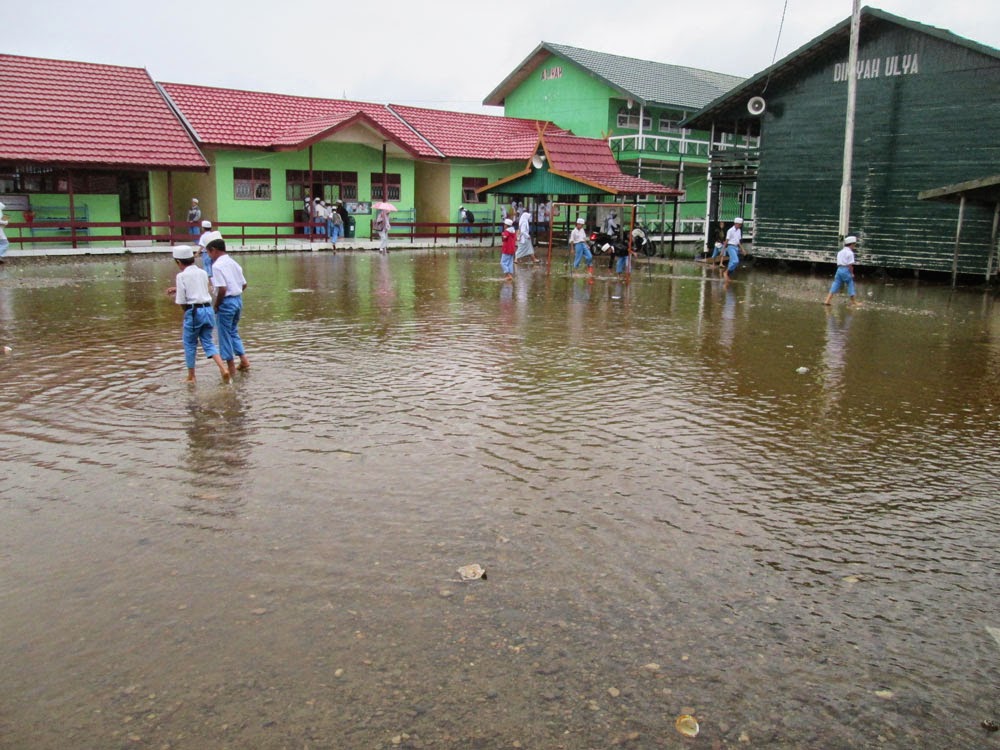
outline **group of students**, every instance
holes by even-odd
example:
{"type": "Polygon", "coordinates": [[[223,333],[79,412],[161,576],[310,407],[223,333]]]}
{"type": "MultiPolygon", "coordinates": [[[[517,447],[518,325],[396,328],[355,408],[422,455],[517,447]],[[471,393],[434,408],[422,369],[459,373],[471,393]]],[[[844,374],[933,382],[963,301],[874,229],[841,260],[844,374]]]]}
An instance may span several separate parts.
{"type": "MultiPolygon", "coordinates": [[[[530,234],[530,212],[522,211],[518,227],[515,231],[512,218],[504,218],[504,228],[501,235],[501,269],[505,276],[505,280],[509,281],[513,279],[514,264],[522,258],[530,256],[535,263],[540,262],[534,255],[530,234]]],[[[586,218],[578,217],[569,237],[569,245],[575,252],[573,265],[574,269],[579,267],[581,263],[586,262],[588,276],[593,277],[593,253],[590,246],[589,236],[585,228],[586,218]]],[[[615,271],[620,275],[628,271],[630,257],[636,254],[626,245],[619,243],[614,246],[615,271]]]]}
{"type": "MultiPolygon", "coordinates": [[[[854,252],[859,240],[855,235],[849,235],[844,238],[843,245],[836,258],[837,270],[824,304],[828,306],[832,303],[833,296],[837,294],[841,288],[845,288],[852,306],[856,303],[856,290],[854,276],[854,268],[856,257],[854,252]]],[[[723,270],[724,279],[727,286],[740,263],[740,257],[743,253],[742,244],[742,226],[744,221],[742,217],[735,217],[732,225],[725,234],[725,239],[716,241],[708,262],[716,263],[721,267],[727,258],[728,261],[723,270]]],[[[721,227],[718,234],[721,238],[721,227]]]]}
{"type": "MultiPolygon", "coordinates": [[[[317,196],[310,205],[310,200],[307,195],[304,200],[304,209],[307,215],[312,215],[312,221],[326,222],[321,226],[316,228],[317,234],[325,234],[334,246],[337,240],[345,236],[345,229],[349,214],[341,199],[329,204],[317,196]]],[[[306,227],[306,234],[310,233],[310,228],[306,227]]]]}
{"type": "Polygon", "coordinates": [[[518,227],[514,229],[514,221],[511,217],[504,218],[504,228],[501,234],[501,269],[505,276],[505,280],[512,280],[515,263],[540,263],[540,260],[536,257],[531,237],[531,215],[529,211],[522,209],[518,218],[518,227]]]}
{"type": "MultiPolygon", "coordinates": [[[[165,290],[183,310],[182,339],[189,382],[195,382],[196,351],[199,342],[206,357],[215,361],[223,381],[228,381],[240,370],[247,370],[250,366],[238,328],[243,306],[242,294],[248,286],[242,268],[226,251],[226,244],[220,233],[216,232],[201,246],[205,268],[198,267],[195,262],[195,249],[187,244],[173,247],[172,255],[174,262],[179,269],[174,285],[165,290]],[[212,333],[218,331],[218,347],[214,342],[212,333]]],[[[202,239],[209,233],[204,231],[202,239]]]]}

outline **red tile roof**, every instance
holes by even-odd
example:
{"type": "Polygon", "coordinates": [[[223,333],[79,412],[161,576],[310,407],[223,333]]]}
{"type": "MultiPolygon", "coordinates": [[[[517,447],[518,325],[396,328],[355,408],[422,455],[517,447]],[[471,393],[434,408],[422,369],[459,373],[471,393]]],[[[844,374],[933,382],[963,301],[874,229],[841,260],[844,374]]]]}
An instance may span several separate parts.
{"type": "Polygon", "coordinates": [[[390,139],[396,146],[417,157],[440,158],[440,154],[403,123],[384,105],[344,100],[334,100],[172,83],[160,84],[202,144],[213,147],[268,149],[302,148],[350,125],[359,125],[390,139]]]}
{"type": "Polygon", "coordinates": [[[525,160],[535,153],[540,133],[569,133],[549,122],[489,115],[442,111],[397,105],[389,105],[390,109],[398,115],[447,157],[492,160],[525,160]]]}
{"type": "Polygon", "coordinates": [[[544,134],[541,139],[550,171],[555,174],[603,188],[610,194],[652,194],[664,196],[682,195],[683,191],[668,187],[638,177],[623,174],[606,140],[585,138],[562,134],[544,134]]]}
{"type": "Polygon", "coordinates": [[[551,124],[530,120],[342,100],[335,100],[170,83],[162,83],[164,89],[203,145],[215,147],[278,149],[304,147],[351,125],[360,124],[390,138],[398,146],[418,158],[471,158],[491,160],[520,160],[532,155],[540,131],[566,133],[551,124]]]}
{"type": "Polygon", "coordinates": [[[5,55],[0,54],[0,84],[3,100],[0,110],[0,158],[12,162],[155,169],[208,169],[207,162],[150,77],[144,69],[5,55]]]}

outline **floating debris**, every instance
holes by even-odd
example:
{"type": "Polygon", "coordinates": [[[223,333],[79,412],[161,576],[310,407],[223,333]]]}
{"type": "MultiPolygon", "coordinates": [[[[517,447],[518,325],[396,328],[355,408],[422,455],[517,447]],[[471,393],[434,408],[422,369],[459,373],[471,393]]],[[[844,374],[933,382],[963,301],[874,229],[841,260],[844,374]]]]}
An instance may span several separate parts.
{"type": "Polygon", "coordinates": [[[700,730],[697,720],[691,715],[685,714],[678,717],[675,721],[675,727],[680,734],[689,737],[696,737],[700,730]]]}
{"type": "Polygon", "coordinates": [[[982,727],[988,731],[993,732],[1000,731],[1000,723],[994,720],[988,719],[982,721],[982,727]]]}
{"type": "Polygon", "coordinates": [[[804,366],[800,367],[796,369],[796,374],[806,374],[809,372],[809,368],[804,366]]]}
{"type": "Polygon", "coordinates": [[[3,346],[3,353],[5,354],[9,354],[13,351],[11,347],[7,345],[3,346]]]}
{"type": "Polygon", "coordinates": [[[463,581],[482,579],[487,580],[486,570],[478,564],[470,564],[460,567],[457,571],[463,581]]]}

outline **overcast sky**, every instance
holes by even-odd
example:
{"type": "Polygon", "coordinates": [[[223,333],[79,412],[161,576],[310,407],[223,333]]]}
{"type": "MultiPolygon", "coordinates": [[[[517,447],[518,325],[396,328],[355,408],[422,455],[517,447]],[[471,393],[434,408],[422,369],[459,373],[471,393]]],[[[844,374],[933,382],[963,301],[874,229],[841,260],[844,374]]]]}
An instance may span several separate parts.
{"type": "MultiPolygon", "coordinates": [[[[645,0],[496,3],[383,0],[352,2],[229,0],[175,0],[161,3],[138,0],[98,0],[85,6],[65,0],[32,0],[8,6],[4,13],[1,49],[4,53],[147,68],[154,80],[465,111],[502,114],[502,109],[482,106],[483,99],[543,41],[742,76],[751,76],[781,58],[851,15],[851,0],[715,0],[711,3],[645,0]]],[[[995,0],[881,0],[872,6],[918,22],[943,28],[983,44],[1000,48],[1000,3],[995,0]]]]}

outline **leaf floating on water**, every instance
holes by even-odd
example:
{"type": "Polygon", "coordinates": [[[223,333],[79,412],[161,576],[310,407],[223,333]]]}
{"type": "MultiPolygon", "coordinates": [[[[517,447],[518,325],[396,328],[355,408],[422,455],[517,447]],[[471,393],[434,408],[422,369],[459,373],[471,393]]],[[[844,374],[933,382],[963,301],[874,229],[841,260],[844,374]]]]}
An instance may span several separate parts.
{"type": "Polygon", "coordinates": [[[485,569],[478,564],[469,564],[461,567],[457,570],[463,581],[472,580],[483,579],[487,578],[485,569]]]}
{"type": "Polygon", "coordinates": [[[678,717],[675,722],[675,727],[680,734],[689,737],[696,737],[700,730],[697,720],[691,715],[684,714],[678,717]]]}

